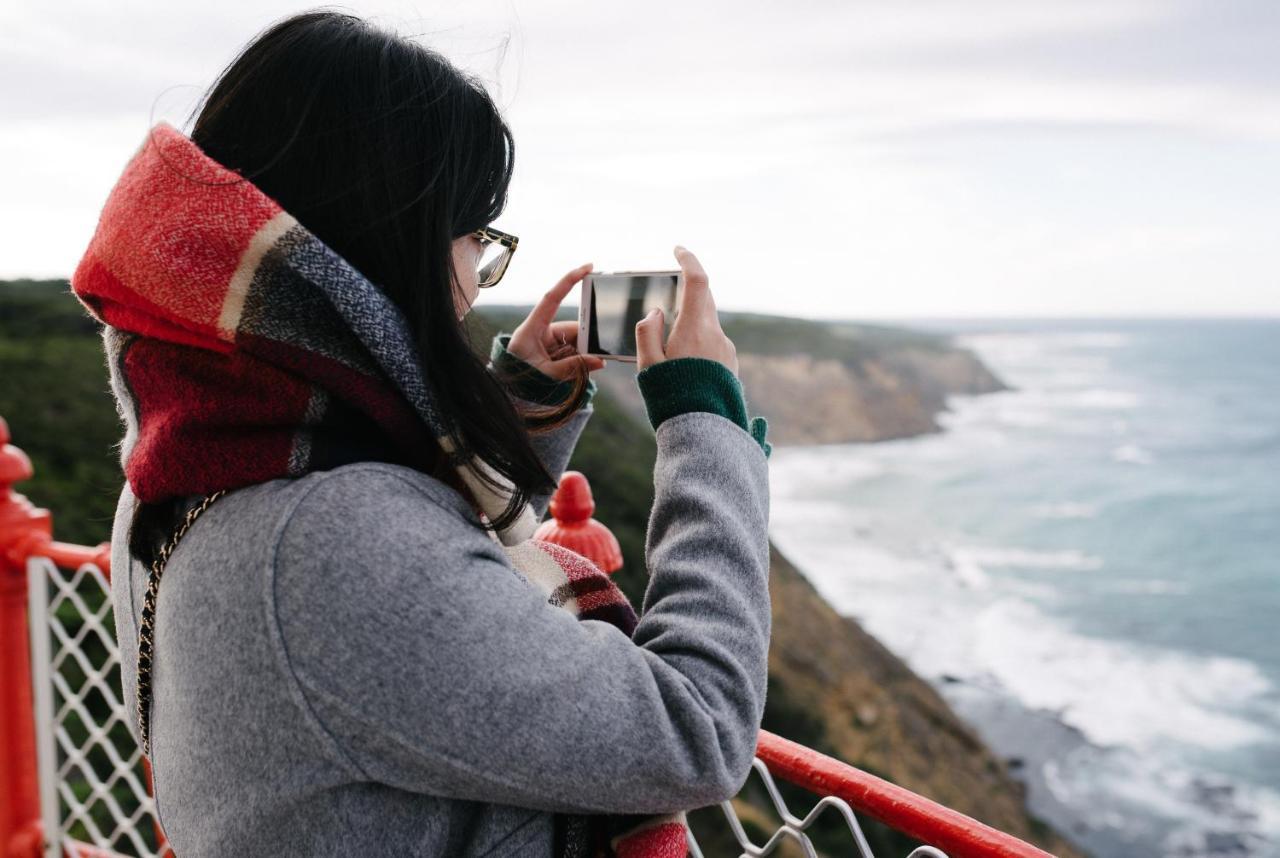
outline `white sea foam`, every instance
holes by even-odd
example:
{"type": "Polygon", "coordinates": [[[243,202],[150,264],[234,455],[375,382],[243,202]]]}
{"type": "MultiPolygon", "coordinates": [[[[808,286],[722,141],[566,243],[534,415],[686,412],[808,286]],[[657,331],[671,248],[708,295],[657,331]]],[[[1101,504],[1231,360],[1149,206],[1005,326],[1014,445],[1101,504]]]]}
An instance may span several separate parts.
{"type": "MultiPolygon", "coordinates": [[[[982,685],[999,687],[1031,708],[1050,710],[1098,744],[1142,749],[1172,742],[1214,750],[1230,749],[1268,738],[1265,730],[1239,713],[1275,691],[1256,665],[1237,659],[1198,656],[1080,635],[1023,600],[1006,597],[984,604],[993,590],[989,574],[980,566],[964,566],[978,556],[961,553],[962,563],[951,568],[952,594],[926,561],[908,559],[868,543],[821,544],[810,538],[800,544],[774,535],[781,549],[795,560],[838,611],[858,617],[864,625],[926,676],[954,675],[982,685]]],[[[1077,553],[1009,551],[991,551],[987,561],[1043,563],[1042,568],[1090,568],[1090,558],[1077,553]]]]}
{"type": "Polygon", "coordinates": [[[1259,668],[1250,662],[1231,658],[1198,656],[1078,635],[1029,604],[1015,601],[998,601],[976,617],[976,662],[1017,698],[1030,707],[1054,711],[1097,744],[1143,749],[1170,742],[1221,751],[1265,740],[1269,736],[1262,727],[1237,713],[1274,690],[1259,668]]]}
{"type": "Polygon", "coordinates": [[[832,445],[821,448],[820,455],[814,455],[814,451],[803,448],[779,448],[774,451],[771,472],[771,493],[781,498],[799,493],[808,496],[825,494],[825,490],[848,486],[883,475],[887,470],[884,464],[871,456],[859,455],[850,450],[843,450],[844,445],[832,445]]]}
{"type": "Polygon", "coordinates": [[[1002,399],[989,398],[985,402],[979,399],[975,404],[980,407],[995,403],[1004,411],[1015,410],[1054,411],[1125,411],[1137,408],[1142,404],[1141,397],[1135,392],[1118,388],[1096,387],[1063,387],[1039,383],[1034,386],[1023,388],[1002,399]]]}
{"type": "Polygon", "coordinates": [[[1074,549],[1059,551],[1038,551],[1010,548],[965,546],[951,549],[950,553],[953,564],[960,563],[986,568],[1013,568],[1036,569],[1091,570],[1102,568],[1103,559],[1074,549]]]}
{"type": "Polygon", "coordinates": [[[1158,847],[1158,854],[1186,858],[1271,858],[1280,844],[1280,794],[1174,764],[1161,755],[1146,755],[1125,751],[1109,751],[1085,745],[1045,763],[1042,770],[1047,788],[1057,801],[1072,807],[1088,808],[1080,827],[1095,830],[1112,829],[1158,847]]]}
{"type": "MultiPolygon", "coordinates": [[[[977,398],[953,397],[950,401],[952,411],[940,415],[939,423],[949,430],[962,430],[966,432],[1004,430],[1025,437],[1028,430],[1046,430],[1051,433],[1091,436],[1114,436],[1124,433],[1128,426],[1128,416],[1141,407],[1141,397],[1125,389],[1096,386],[1074,389],[1052,388],[1039,379],[1028,379],[1019,390],[977,398]]],[[[1001,442],[1010,440],[1002,434],[1001,442]]]]}
{"type": "Polygon", "coordinates": [[[973,555],[961,549],[955,549],[950,552],[950,564],[952,570],[962,584],[972,589],[987,589],[990,584],[990,579],[985,570],[973,555]]]}
{"type": "Polygon", "coordinates": [[[1255,664],[1237,659],[1194,655],[1079,634],[1025,600],[1034,597],[993,581],[988,570],[1002,566],[1085,571],[1097,569],[1102,560],[1078,551],[1045,552],[993,547],[946,548],[912,558],[851,535],[832,540],[808,514],[796,517],[786,511],[787,502],[774,519],[774,537],[781,550],[794,560],[838,611],[858,617],[866,627],[926,676],[954,675],[979,684],[999,687],[1031,708],[1050,710],[1098,744],[1142,749],[1172,742],[1214,750],[1235,748],[1268,738],[1265,729],[1240,713],[1276,691],[1255,664]]]}
{"type": "Polygon", "coordinates": [[[1043,339],[1053,344],[1057,348],[1093,350],[1102,349],[1106,350],[1122,348],[1132,343],[1132,335],[1128,333],[1109,331],[1097,331],[1095,332],[1054,332],[1039,336],[1043,339]]]}
{"type": "Polygon", "coordinates": [[[971,334],[958,338],[958,343],[979,353],[985,360],[1007,372],[1011,370],[1023,370],[1055,372],[1105,369],[1109,362],[1109,353],[1128,344],[1131,339],[1128,334],[1109,332],[1010,333],[971,334]]]}
{"type": "Polygon", "coordinates": [[[1188,595],[1191,591],[1191,587],[1187,584],[1182,582],[1142,579],[1144,580],[1109,580],[1105,586],[1111,592],[1127,594],[1148,595],[1166,595],[1177,596],[1188,595]]]}
{"type": "Polygon", "coordinates": [[[1112,450],[1112,459],[1117,462],[1143,466],[1151,464],[1154,460],[1152,454],[1145,449],[1135,444],[1124,444],[1112,450]]]}
{"type": "Polygon", "coordinates": [[[1130,391],[1113,389],[1095,388],[1069,391],[1056,394],[1053,398],[1061,407],[1095,410],[1122,410],[1137,408],[1141,402],[1137,394],[1130,391]]]}
{"type": "Polygon", "coordinates": [[[1035,505],[1031,510],[1032,515],[1038,518],[1053,520],[1092,519],[1096,517],[1098,512],[1096,505],[1086,503],[1068,502],[1035,505]]]}

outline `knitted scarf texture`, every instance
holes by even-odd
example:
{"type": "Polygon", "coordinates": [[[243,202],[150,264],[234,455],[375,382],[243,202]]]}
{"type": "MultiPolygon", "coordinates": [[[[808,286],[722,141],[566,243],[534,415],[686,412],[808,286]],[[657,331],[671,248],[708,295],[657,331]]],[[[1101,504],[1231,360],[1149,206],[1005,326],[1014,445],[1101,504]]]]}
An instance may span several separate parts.
{"type": "MultiPolygon", "coordinates": [[[[377,287],[253,184],[206,155],[189,137],[164,122],[152,127],[107,199],[93,238],[71,281],[73,293],[100,323],[112,385],[125,430],[119,458],[131,490],[143,504],[226,490],[365,460],[390,461],[430,473],[424,454],[433,439],[449,455],[457,450],[448,417],[440,411],[403,314],[377,287]]],[[[548,601],[582,619],[605,620],[632,636],[637,620],[633,606],[608,576],[580,554],[532,537],[538,519],[527,504],[511,526],[490,535],[503,546],[517,577],[547,593],[548,601]]],[[[686,817],[683,812],[663,815],[556,814],[557,838],[565,858],[686,858],[686,817]]],[[[479,518],[491,522],[506,507],[510,492],[486,484],[465,464],[457,464],[457,477],[479,518]]],[[[486,463],[471,463],[509,487],[486,463]]]]}

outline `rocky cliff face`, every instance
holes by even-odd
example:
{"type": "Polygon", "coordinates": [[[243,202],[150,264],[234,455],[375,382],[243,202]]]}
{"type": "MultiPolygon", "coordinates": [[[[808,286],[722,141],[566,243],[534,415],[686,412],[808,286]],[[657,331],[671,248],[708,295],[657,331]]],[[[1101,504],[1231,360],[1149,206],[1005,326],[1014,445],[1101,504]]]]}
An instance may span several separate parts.
{"type": "Polygon", "coordinates": [[[739,373],[753,413],[769,418],[771,442],[779,444],[809,444],[869,442],[908,437],[940,430],[935,416],[946,407],[946,396],[959,393],[985,393],[1004,388],[977,358],[964,350],[932,351],[905,348],[883,356],[852,362],[803,354],[781,355],[739,354],[739,373]]]}
{"type": "MultiPolygon", "coordinates": [[[[750,323],[725,313],[724,328],[737,347],[740,373],[751,416],[762,415],[770,421],[769,440],[775,445],[869,442],[908,437],[939,431],[937,415],[945,409],[948,395],[990,393],[1007,388],[972,352],[956,346],[944,337],[903,331],[894,336],[890,329],[849,326],[835,328],[811,321],[783,342],[766,336],[760,330],[768,317],[749,317],[750,323]]],[[[634,380],[634,365],[612,364],[595,377],[632,415],[644,420],[644,407],[634,380]]],[[[798,328],[797,320],[778,320],[798,328]]]]}

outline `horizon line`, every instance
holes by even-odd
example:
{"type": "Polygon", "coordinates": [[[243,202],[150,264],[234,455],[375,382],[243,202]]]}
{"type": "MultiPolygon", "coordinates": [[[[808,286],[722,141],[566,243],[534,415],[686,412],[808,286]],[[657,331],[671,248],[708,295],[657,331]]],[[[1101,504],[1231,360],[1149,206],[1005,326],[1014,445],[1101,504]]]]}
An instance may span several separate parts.
{"type": "MultiPolygon", "coordinates": [[[[957,314],[945,312],[922,313],[918,315],[888,314],[876,313],[858,316],[803,316],[774,311],[742,309],[720,306],[718,312],[731,315],[751,315],[818,322],[839,323],[890,322],[894,323],[949,322],[1103,322],[1228,321],[1257,322],[1280,321],[1280,309],[1249,312],[1232,311],[1227,313],[1185,312],[1135,314],[1103,310],[1091,311],[1074,311],[1062,314],[1031,314],[1016,311],[987,314],[957,314]]],[[[0,277],[0,283],[69,283],[69,277],[0,277]]],[[[497,303],[472,306],[473,311],[525,308],[532,308],[536,301],[519,303],[497,303]]],[[[578,303],[562,303],[561,309],[576,308],[578,303]]]]}

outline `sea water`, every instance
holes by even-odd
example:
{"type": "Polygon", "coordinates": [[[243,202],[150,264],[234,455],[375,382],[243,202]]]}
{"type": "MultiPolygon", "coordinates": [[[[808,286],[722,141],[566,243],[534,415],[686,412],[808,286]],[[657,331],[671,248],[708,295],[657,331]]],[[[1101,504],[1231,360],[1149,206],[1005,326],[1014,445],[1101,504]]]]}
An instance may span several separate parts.
{"type": "Polygon", "coordinates": [[[1097,856],[1280,856],[1280,321],[968,322],[948,326],[1014,390],[984,396],[952,398],[941,434],[885,443],[776,448],[771,459],[771,533],[779,547],[841,612],[854,617],[936,686],[1028,785],[1032,809],[1097,856]]]}

